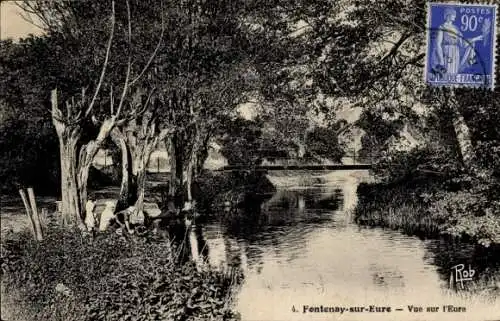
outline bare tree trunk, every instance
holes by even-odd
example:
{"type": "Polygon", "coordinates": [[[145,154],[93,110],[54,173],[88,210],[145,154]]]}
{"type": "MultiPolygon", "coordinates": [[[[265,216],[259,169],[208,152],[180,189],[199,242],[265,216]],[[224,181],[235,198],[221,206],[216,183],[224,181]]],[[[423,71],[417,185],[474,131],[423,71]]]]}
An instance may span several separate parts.
{"type": "Polygon", "coordinates": [[[125,137],[119,129],[115,128],[111,133],[111,138],[116,145],[120,148],[121,154],[121,174],[122,176],[120,188],[120,192],[117,204],[116,211],[120,211],[128,207],[129,205],[130,194],[129,187],[131,179],[132,171],[131,165],[129,161],[130,155],[130,151],[125,139],[125,137]]]}
{"type": "Polygon", "coordinates": [[[195,171],[195,177],[199,175],[203,170],[205,163],[208,158],[209,154],[209,149],[210,133],[207,131],[204,136],[201,142],[200,148],[197,157],[197,159],[195,171]]]}
{"type": "Polygon", "coordinates": [[[197,177],[198,171],[198,156],[200,152],[201,146],[204,141],[205,129],[198,126],[196,126],[196,130],[194,139],[191,150],[189,156],[186,172],[186,182],[187,196],[187,200],[191,203],[193,199],[192,192],[192,187],[193,179],[197,177]]]}
{"type": "Polygon", "coordinates": [[[127,148],[131,150],[132,172],[132,178],[131,183],[134,192],[133,199],[129,199],[129,204],[134,203],[135,210],[133,214],[134,216],[133,220],[140,224],[144,219],[144,202],[146,186],[147,168],[153,150],[156,146],[159,138],[158,136],[154,137],[155,133],[155,125],[149,126],[144,126],[141,130],[142,135],[138,135],[138,139],[136,136],[135,144],[129,144],[127,148]]]}
{"type": "MultiPolygon", "coordinates": [[[[60,146],[61,174],[61,190],[62,212],[62,220],[64,224],[81,226],[83,222],[80,215],[81,211],[78,192],[76,169],[76,139],[65,137],[63,132],[59,137],[60,146]]],[[[58,135],[60,134],[58,130],[58,135]]]]}
{"type": "MultiPolygon", "coordinates": [[[[80,203],[80,209],[82,209],[83,210],[88,199],[88,179],[91,163],[87,164],[83,164],[79,169],[78,172],[78,187],[80,203]]],[[[86,215],[84,214],[82,210],[82,215],[86,215]]],[[[83,220],[86,217],[82,217],[83,220]]]]}
{"type": "Polygon", "coordinates": [[[192,194],[192,186],[193,178],[194,164],[196,161],[196,157],[193,155],[191,155],[191,159],[188,162],[188,166],[186,172],[186,185],[187,197],[187,201],[191,203],[193,199],[192,194]]]}
{"type": "Polygon", "coordinates": [[[174,199],[176,192],[176,186],[175,181],[177,176],[176,172],[177,166],[177,159],[175,143],[176,138],[176,134],[175,134],[168,138],[170,139],[169,140],[167,146],[168,146],[168,150],[170,165],[170,177],[168,191],[168,195],[170,199],[174,199]]]}
{"type": "Polygon", "coordinates": [[[138,211],[142,211],[144,206],[143,207],[146,184],[146,174],[147,168],[152,150],[154,146],[154,141],[150,140],[145,142],[136,150],[132,159],[132,166],[133,170],[132,173],[134,177],[135,201],[135,206],[138,211]]]}
{"type": "Polygon", "coordinates": [[[451,112],[453,116],[452,123],[455,134],[456,139],[462,162],[466,170],[472,174],[479,176],[483,175],[483,171],[479,167],[476,161],[476,156],[474,148],[472,144],[472,140],[470,130],[463,116],[458,109],[458,103],[456,99],[454,91],[452,91],[449,98],[448,103],[451,112]]]}
{"type": "Polygon", "coordinates": [[[136,191],[134,204],[135,210],[131,219],[131,222],[136,224],[144,222],[144,212],[143,214],[144,206],[145,191],[146,175],[146,168],[141,160],[135,160],[141,163],[134,165],[135,169],[133,175],[134,175],[135,191],[136,191]]]}
{"type": "Polygon", "coordinates": [[[473,163],[475,158],[475,152],[472,145],[471,139],[470,130],[463,117],[459,112],[455,112],[453,119],[453,126],[455,133],[462,160],[464,165],[467,169],[471,169],[474,165],[473,163]]]}
{"type": "Polygon", "coordinates": [[[81,211],[78,187],[77,166],[77,145],[80,138],[81,128],[76,124],[71,126],[66,123],[59,108],[57,98],[57,91],[52,91],[51,95],[52,107],[52,119],[59,141],[61,169],[61,190],[62,212],[62,220],[64,224],[75,225],[83,229],[84,223],[81,217],[81,211]]]}
{"type": "Polygon", "coordinates": [[[105,120],[101,125],[99,129],[99,132],[95,140],[91,140],[80,148],[79,160],[77,168],[77,184],[79,199],[79,207],[81,210],[82,221],[85,221],[85,214],[83,211],[88,199],[88,177],[90,168],[94,159],[104,142],[109,136],[115,125],[115,118],[112,117],[105,120]]]}
{"type": "Polygon", "coordinates": [[[83,210],[87,201],[87,189],[89,170],[93,160],[100,146],[109,132],[110,126],[109,122],[104,123],[96,140],[90,142],[80,148],[80,154],[77,159],[78,143],[80,136],[81,129],[76,124],[73,128],[69,128],[59,117],[57,104],[53,104],[53,120],[59,139],[60,147],[61,169],[61,194],[63,214],[63,222],[74,225],[76,224],[79,228],[84,229],[85,214],[83,210]]]}
{"type": "Polygon", "coordinates": [[[170,199],[173,200],[176,206],[179,205],[177,201],[179,194],[182,190],[183,178],[184,158],[182,146],[178,133],[174,133],[170,138],[169,146],[170,162],[170,173],[169,190],[168,194],[170,199]]]}
{"type": "Polygon", "coordinates": [[[473,176],[482,180],[489,180],[491,176],[488,170],[486,169],[478,162],[474,147],[472,143],[471,131],[464,118],[462,113],[459,110],[459,105],[456,99],[454,91],[451,91],[447,104],[452,117],[452,125],[461,159],[466,171],[473,176]]]}

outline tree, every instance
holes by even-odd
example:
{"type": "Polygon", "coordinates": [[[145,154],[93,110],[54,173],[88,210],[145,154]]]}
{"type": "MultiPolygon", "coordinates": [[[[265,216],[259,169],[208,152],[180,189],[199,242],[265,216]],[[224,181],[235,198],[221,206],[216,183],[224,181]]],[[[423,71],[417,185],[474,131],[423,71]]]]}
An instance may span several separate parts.
{"type": "Polygon", "coordinates": [[[216,3],[191,0],[168,4],[167,31],[165,38],[165,46],[159,51],[152,83],[158,90],[155,95],[160,103],[158,114],[162,115],[161,122],[165,128],[173,128],[174,132],[166,137],[171,161],[171,175],[169,193],[171,199],[185,195],[188,201],[192,201],[191,185],[201,171],[203,165],[208,155],[208,144],[221,119],[233,113],[234,109],[245,96],[251,85],[248,75],[255,58],[246,25],[242,21],[255,14],[254,10],[245,5],[245,1],[220,1],[216,3]]]}
{"type": "Polygon", "coordinates": [[[111,137],[122,151],[122,182],[118,208],[134,206],[136,213],[141,213],[145,187],[146,165],[153,149],[159,141],[166,139],[171,161],[171,175],[169,193],[172,200],[177,194],[186,194],[187,200],[192,201],[191,185],[201,171],[203,165],[208,155],[208,144],[221,118],[231,114],[250,86],[247,74],[253,60],[252,51],[245,28],[240,22],[250,13],[244,6],[239,7],[232,1],[220,1],[216,4],[191,0],[164,4],[152,0],[146,5],[136,3],[135,11],[143,21],[156,21],[158,24],[141,25],[140,30],[133,39],[142,47],[153,47],[150,39],[155,39],[157,34],[161,34],[162,44],[154,48],[155,58],[146,62],[152,67],[145,78],[138,83],[138,89],[132,93],[130,101],[126,102],[131,112],[123,116],[123,121],[113,128],[111,137]],[[165,24],[166,34],[159,30],[160,23],[156,17],[153,8],[163,7],[165,14],[162,18],[161,25],[165,24]]]}
{"type": "Polygon", "coordinates": [[[50,42],[45,38],[28,37],[15,43],[10,40],[4,40],[0,41],[0,100],[0,148],[3,152],[0,157],[0,175],[3,183],[1,189],[6,193],[12,193],[27,186],[33,187],[37,193],[52,193],[58,190],[58,178],[59,174],[57,170],[58,156],[57,141],[50,123],[50,114],[46,105],[46,94],[50,89],[50,84],[43,80],[45,76],[44,67],[51,64],[51,58],[49,50],[50,42]]]}
{"type": "MultiPolygon", "coordinates": [[[[71,68],[64,75],[70,79],[71,88],[66,87],[65,109],[60,107],[60,102],[65,100],[58,97],[58,89],[53,90],[51,95],[52,111],[52,120],[59,138],[61,166],[62,207],[64,220],[68,223],[84,227],[84,215],[83,210],[87,200],[87,185],[89,170],[93,160],[99,149],[107,139],[115,126],[121,122],[122,111],[127,103],[130,87],[141,79],[150,64],[146,63],[145,68],[136,70],[132,66],[132,32],[131,9],[129,2],[122,3],[117,13],[114,1],[106,4],[57,1],[52,2],[24,2],[25,8],[38,15],[45,24],[47,34],[58,42],[61,47],[54,47],[55,53],[62,56],[61,63],[75,63],[76,67],[71,68]],[[119,49],[125,50],[128,56],[125,63],[118,55],[111,59],[112,46],[115,51],[119,49]],[[116,104],[113,90],[120,83],[124,84],[116,104]],[[102,99],[103,86],[106,86],[109,100],[102,99]],[[104,54],[100,63],[95,53],[103,50],[104,54]],[[124,31],[125,37],[115,37],[116,31],[124,31]],[[101,30],[109,29],[108,39],[104,40],[106,36],[101,30]],[[76,95],[74,86],[82,88],[80,93],[76,95]],[[92,88],[92,95],[87,95],[88,86],[92,88]],[[74,53],[74,57],[66,57],[67,52],[74,53]],[[87,52],[89,46],[96,50],[91,53],[87,52]],[[97,64],[102,67],[93,69],[97,64]],[[74,81],[77,75],[82,77],[74,81]],[[91,137],[95,130],[95,136],[91,137]],[[137,76],[133,76],[136,71],[137,76]]],[[[63,76],[56,81],[65,80],[63,76]]]]}
{"type": "Polygon", "coordinates": [[[281,145],[295,148],[299,157],[308,154],[306,143],[308,137],[317,127],[326,126],[336,129],[335,138],[350,129],[352,125],[341,122],[336,118],[337,106],[329,106],[325,101],[335,101],[341,98],[351,98],[356,95],[353,71],[358,71],[352,66],[364,56],[353,49],[355,45],[362,50],[368,48],[363,35],[364,29],[348,23],[350,16],[346,13],[349,6],[349,1],[316,0],[318,1],[287,1],[276,4],[269,4],[264,25],[276,45],[273,52],[273,58],[261,66],[259,71],[265,68],[273,72],[262,72],[260,92],[262,100],[266,102],[267,120],[275,126],[271,136],[281,141],[281,145]],[[314,118],[323,118],[323,124],[314,118]],[[286,53],[279,49],[285,48],[286,53]],[[344,126],[337,128],[338,124],[344,126]]]}
{"type": "Polygon", "coordinates": [[[122,178],[120,191],[120,195],[118,200],[117,209],[119,211],[129,206],[134,206],[135,210],[132,214],[136,220],[142,220],[144,204],[146,181],[146,168],[153,150],[167,135],[171,134],[172,129],[168,127],[161,129],[158,117],[158,102],[152,102],[153,90],[145,97],[141,88],[133,95],[131,110],[135,112],[119,126],[114,127],[111,133],[111,138],[121,151],[122,178]]]}

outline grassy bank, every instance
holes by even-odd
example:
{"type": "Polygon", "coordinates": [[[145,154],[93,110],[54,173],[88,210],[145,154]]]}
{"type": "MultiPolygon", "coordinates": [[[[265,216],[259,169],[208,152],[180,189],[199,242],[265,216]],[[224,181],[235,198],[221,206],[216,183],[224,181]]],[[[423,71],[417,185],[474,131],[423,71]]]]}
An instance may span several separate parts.
{"type": "Polygon", "coordinates": [[[432,213],[428,211],[424,196],[428,193],[437,188],[436,182],[422,180],[413,182],[410,184],[361,183],[357,188],[358,199],[358,204],[355,210],[355,221],[359,224],[363,225],[387,227],[391,229],[400,230],[409,235],[418,235],[432,237],[438,236],[442,231],[442,224],[445,219],[445,213],[432,213]]]}
{"type": "Polygon", "coordinates": [[[208,270],[197,270],[192,263],[178,264],[176,251],[167,240],[155,237],[143,238],[127,238],[112,233],[90,237],[83,237],[77,232],[54,228],[49,230],[44,241],[38,243],[32,240],[32,236],[27,232],[11,234],[2,239],[1,247],[2,269],[2,319],[10,321],[48,320],[52,321],[119,320],[215,320],[233,319],[237,316],[230,309],[234,286],[241,281],[241,275],[235,272],[225,273],[208,270]]]}
{"type": "Polygon", "coordinates": [[[465,240],[485,246],[500,244],[500,178],[494,164],[483,164],[475,171],[466,169],[454,150],[438,144],[426,146],[408,151],[395,152],[381,159],[373,168],[373,173],[377,179],[377,183],[361,184],[358,189],[359,202],[354,216],[359,224],[388,227],[412,234],[433,237],[440,235],[455,239],[465,240]]]}
{"type": "Polygon", "coordinates": [[[500,203],[496,201],[498,186],[494,184],[487,186],[473,185],[474,181],[467,184],[456,184],[458,179],[446,181],[431,177],[420,177],[422,178],[395,183],[382,183],[360,184],[357,191],[359,200],[355,213],[355,221],[361,225],[380,226],[403,231],[408,234],[429,237],[445,236],[450,238],[472,242],[487,246],[500,244],[500,203]]]}

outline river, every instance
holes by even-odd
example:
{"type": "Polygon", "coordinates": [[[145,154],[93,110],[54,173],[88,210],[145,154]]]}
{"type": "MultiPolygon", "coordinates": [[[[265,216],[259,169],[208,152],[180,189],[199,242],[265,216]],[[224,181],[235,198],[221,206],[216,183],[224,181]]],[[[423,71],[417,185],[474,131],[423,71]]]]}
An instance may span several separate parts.
{"type": "MultiPolygon", "coordinates": [[[[266,195],[261,202],[251,208],[200,224],[191,230],[190,241],[193,256],[200,264],[218,269],[237,268],[243,271],[244,279],[235,296],[236,309],[245,321],[300,320],[495,320],[500,319],[500,298],[449,289],[450,266],[463,263],[475,270],[474,280],[492,264],[490,258],[481,256],[470,244],[450,244],[442,240],[424,240],[387,229],[363,227],[353,223],[352,211],[357,202],[356,187],[359,182],[370,179],[367,172],[331,172],[326,179],[310,178],[301,180],[296,177],[270,177],[279,188],[274,195],[266,195]],[[452,305],[457,308],[465,308],[465,312],[443,312],[443,305],[452,305]],[[324,309],[347,308],[345,312],[308,312],[320,310],[324,309]],[[375,310],[390,307],[392,312],[370,312],[370,305],[375,310]],[[427,312],[428,307],[438,307],[438,312],[427,312]],[[409,312],[410,305],[414,311],[421,307],[423,312],[409,312]],[[363,308],[365,312],[354,312],[354,307],[363,308]]],[[[17,206],[4,206],[3,212],[18,211],[23,207],[17,206]]],[[[2,215],[4,223],[9,223],[9,215],[2,215]]],[[[47,204],[54,203],[49,198],[47,204]]]]}
{"type": "MultiPolygon", "coordinates": [[[[451,247],[441,240],[424,240],[387,229],[362,227],[353,223],[351,211],[356,204],[356,184],[363,180],[363,175],[352,176],[347,173],[341,175],[331,175],[327,183],[313,184],[306,186],[285,185],[258,207],[221,222],[220,220],[206,223],[198,230],[199,252],[204,254],[206,263],[216,268],[231,266],[242,268],[245,277],[236,299],[236,307],[244,320],[449,320],[491,320],[500,318],[500,300],[449,290],[449,265],[465,263],[467,267],[474,255],[472,247],[464,244],[451,247]],[[365,312],[309,312],[310,306],[321,311],[321,307],[348,307],[365,307],[365,312]],[[465,312],[443,312],[443,305],[465,308],[465,312]],[[392,312],[368,312],[371,306],[390,307],[392,312]],[[410,312],[408,306],[422,307],[423,312],[410,312]],[[427,312],[427,307],[439,307],[439,312],[427,312]]],[[[480,267],[472,265],[472,269],[480,267]]]]}

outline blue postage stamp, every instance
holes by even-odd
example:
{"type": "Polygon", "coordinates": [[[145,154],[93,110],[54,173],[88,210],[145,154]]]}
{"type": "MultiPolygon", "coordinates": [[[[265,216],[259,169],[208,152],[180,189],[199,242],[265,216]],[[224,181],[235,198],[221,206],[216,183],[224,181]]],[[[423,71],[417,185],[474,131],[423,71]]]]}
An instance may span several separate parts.
{"type": "Polygon", "coordinates": [[[480,87],[494,90],[495,84],[496,29],[498,6],[494,5],[450,3],[435,3],[431,2],[428,6],[427,51],[426,56],[425,81],[433,86],[470,87],[480,87]]]}

